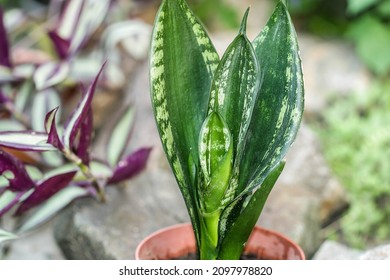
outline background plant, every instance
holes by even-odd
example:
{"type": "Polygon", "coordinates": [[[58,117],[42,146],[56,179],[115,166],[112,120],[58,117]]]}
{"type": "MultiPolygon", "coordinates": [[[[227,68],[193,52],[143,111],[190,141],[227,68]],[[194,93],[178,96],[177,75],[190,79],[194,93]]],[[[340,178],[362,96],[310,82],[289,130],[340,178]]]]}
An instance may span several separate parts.
{"type": "Polygon", "coordinates": [[[284,4],[280,2],[264,29],[252,43],[246,38],[246,12],[239,33],[220,60],[205,30],[183,0],[171,1],[164,0],[156,17],[152,42],[150,69],[152,100],[154,112],[163,146],[187,206],[194,230],[200,259],[238,259],[265,203],[267,197],[284,166],[283,159],[296,134],[301,119],[303,107],[303,81],[295,32],[284,4]]]}
{"type": "Polygon", "coordinates": [[[318,130],[323,143],[325,155],[333,170],[340,179],[349,192],[350,207],[339,223],[329,229],[328,234],[330,234],[335,230],[339,234],[335,235],[354,247],[363,248],[371,244],[377,244],[390,239],[390,228],[389,224],[390,216],[390,175],[389,170],[390,166],[389,157],[390,133],[386,124],[390,123],[390,85],[386,83],[376,83],[369,92],[350,96],[340,100],[335,100],[329,108],[323,113],[324,121],[318,130]]]}
{"type": "Polygon", "coordinates": [[[299,30],[306,31],[323,36],[343,37],[349,40],[353,43],[360,58],[373,73],[380,76],[385,76],[389,74],[390,70],[390,59],[388,53],[388,47],[390,44],[390,0],[329,0],[295,0],[289,2],[289,7],[297,24],[299,30]]]}
{"type": "MultiPolygon", "coordinates": [[[[19,227],[18,232],[28,231],[45,221],[74,199],[83,196],[90,195],[104,200],[104,190],[107,185],[116,184],[132,177],[144,168],[150,151],[150,148],[142,148],[130,154],[125,154],[134,116],[134,111],[130,103],[123,107],[115,126],[101,132],[111,135],[104,151],[107,156],[104,160],[99,160],[93,147],[94,132],[92,102],[102,69],[87,89],[81,88],[83,93],[76,108],[70,108],[66,103],[66,97],[69,91],[79,91],[76,80],[71,77],[72,69],[77,66],[77,58],[103,21],[110,7],[111,1],[86,1],[67,1],[50,26],[46,26],[44,37],[51,46],[50,51],[44,56],[46,48],[40,49],[41,44],[34,44],[25,49],[23,54],[27,54],[28,59],[22,60],[14,57],[14,43],[23,40],[11,33],[5,28],[2,9],[0,12],[0,189],[0,216],[9,213],[19,216],[30,214],[19,227]],[[66,115],[65,107],[74,112],[66,115]]],[[[104,79],[107,85],[108,76],[106,71],[104,79]]]]}

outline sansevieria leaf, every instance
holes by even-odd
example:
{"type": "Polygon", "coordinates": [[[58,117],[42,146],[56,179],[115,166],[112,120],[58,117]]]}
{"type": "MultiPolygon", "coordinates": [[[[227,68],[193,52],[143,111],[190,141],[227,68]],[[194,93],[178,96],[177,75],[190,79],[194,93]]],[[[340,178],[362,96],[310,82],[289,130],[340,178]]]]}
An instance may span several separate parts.
{"type": "Polygon", "coordinates": [[[198,154],[198,139],[201,126],[206,116],[212,77],[219,61],[219,57],[204,28],[190,10],[184,0],[164,0],[157,14],[154,27],[151,49],[150,72],[152,101],[155,117],[163,146],[184,198],[196,233],[198,232],[197,214],[195,209],[194,192],[190,175],[190,171],[198,167],[189,165],[197,164],[198,154]]]}
{"type": "Polygon", "coordinates": [[[220,220],[220,247],[218,259],[238,259],[240,256],[246,242],[262,211],[269,194],[282,171],[285,165],[283,160],[275,169],[273,169],[261,185],[259,189],[253,194],[249,193],[241,197],[229,205],[229,206],[223,214],[220,220]]]}
{"type": "Polygon", "coordinates": [[[209,213],[218,210],[218,208],[224,195],[230,179],[233,160],[233,140],[228,127],[218,113],[212,112],[205,121],[205,122],[201,129],[199,145],[200,159],[200,164],[205,180],[204,184],[201,189],[204,206],[204,211],[209,213]]]}
{"type": "Polygon", "coordinates": [[[249,124],[254,102],[259,89],[260,81],[260,69],[252,45],[246,36],[246,23],[249,11],[249,8],[245,14],[239,34],[226,50],[216,71],[211,90],[209,109],[218,112],[226,122],[233,136],[233,144],[235,149],[239,149],[238,144],[240,135],[242,138],[246,131],[249,124]]]}
{"type": "Polygon", "coordinates": [[[304,99],[303,77],[296,34],[285,4],[281,1],[277,6],[273,14],[261,33],[253,42],[254,49],[258,60],[263,70],[263,81],[255,102],[250,123],[244,142],[245,149],[238,165],[240,171],[239,178],[239,192],[245,189],[249,191],[259,185],[269,173],[285,156],[295,137],[299,127],[303,111],[304,99]]]}

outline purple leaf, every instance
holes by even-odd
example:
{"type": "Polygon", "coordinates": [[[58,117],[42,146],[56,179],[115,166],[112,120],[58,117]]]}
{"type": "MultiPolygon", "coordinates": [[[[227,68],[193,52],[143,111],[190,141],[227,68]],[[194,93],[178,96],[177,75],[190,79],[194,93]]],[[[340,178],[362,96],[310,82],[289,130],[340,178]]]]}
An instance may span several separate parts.
{"type": "Polygon", "coordinates": [[[64,56],[68,58],[73,57],[89,39],[103,21],[109,9],[111,0],[92,1],[81,0],[77,1],[67,1],[62,13],[59,21],[55,29],[50,32],[56,35],[49,35],[53,42],[60,57],[64,56]]]}
{"type": "Polygon", "coordinates": [[[52,145],[62,151],[64,150],[64,146],[60,139],[58,135],[55,118],[56,118],[56,114],[58,110],[58,107],[55,108],[48,113],[47,114],[45,118],[45,127],[46,131],[48,134],[48,138],[47,143],[51,144],[52,145]]]}
{"type": "Polygon", "coordinates": [[[114,171],[112,177],[108,180],[108,184],[113,184],[130,178],[136,175],[142,171],[146,167],[147,160],[151,151],[151,148],[141,148],[120,161],[114,171]]]}
{"type": "Polygon", "coordinates": [[[49,31],[48,34],[53,43],[57,53],[58,57],[62,60],[66,59],[68,56],[69,49],[70,45],[70,41],[66,39],[63,39],[57,32],[52,30],[53,31],[49,31]]]}
{"type": "Polygon", "coordinates": [[[69,172],[53,176],[41,182],[37,185],[35,189],[30,196],[29,196],[22,202],[18,208],[15,213],[16,216],[20,215],[32,208],[47,200],[70,183],[77,171],[69,172]]]}
{"type": "Polygon", "coordinates": [[[3,104],[9,103],[10,101],[10,100],[0,89],[0,105],[3,104]]]}
{"type": "Polygon", "coordinates": [[[81,159],[84,164],[89,165],[90,159],[90,148],[92,140],[93,124],[93,117],[92,110],[88,110],[87,116],[82,123],[81,126],[79,133],[78,142],[76,149],[76,153],[79,158],[81,159]]]}
{"type": "Polygon", "coordinates": [[[63,142],[66,147],[71,149],[74,146],[73,143],[78,133],[81,126],[88,114],[88,111],[91,110],[91,105],[92,101],[95,91],[98,80],[101,74],[106,63],[106,61],[102,66],[100,70],[92,83],[80,101],[77,107],[70,117],[70,118],[67,122],[64,133],[63,138],[63,142]]]}
{"type": "Polygon", "coordinates": [[[10,60],[9,44],[8,42],[7,33],[4,25],[3,16],[3,11],[0,7],[0,65],[10,68],[12,67],[10,60]]]}
{"type": "Polygon", "coordinates": [[[35,184],[28,174],[22,162],[15,157],[11,155],[0,149],[0,175],[4,176],[8,180],[9,184],[8,188],[12,191],[17,192],[21,192],[26,191],[34,187],[35,184]]]}
{"type": "Polygon", "coordinates": [[[31,131],[4,131],[0,133],[0,146],[6,147],[18,150],[29,151],[47,151],[56,150],[56,148],[50,144],[47,143],[48,139],[48,134],[44,133],[37,132],[31,131]]]}

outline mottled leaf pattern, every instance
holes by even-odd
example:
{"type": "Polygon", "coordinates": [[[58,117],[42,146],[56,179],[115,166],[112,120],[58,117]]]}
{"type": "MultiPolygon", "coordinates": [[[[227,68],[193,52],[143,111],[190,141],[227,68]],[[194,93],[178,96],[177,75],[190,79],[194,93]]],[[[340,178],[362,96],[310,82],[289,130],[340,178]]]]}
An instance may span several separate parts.
{"type": "Polygon", "coordinates": [[[238,167],[240,171],[238,193],[245,189],[249,191],[259,185],[269,173],[285,156],[295,137],[299,127],[303,111],[304,94],[303,79],[296,34],[286,7],[283,3],[279,2],[272,16],[263,30],[253,43],[257,58],[263,70],[263,81],[255,103],[248,131],[245,136],[244,144],[245,148],[238,167]]]}
{"type": "Polygon", "coordinates": [[[215,259],[238,258],[248,237],[264,206],[266,199],[284,166],[283,160],[296,135],[302,117],[303,107],[303,79],[296,34],[284,2],[280,1],[264,29],[252,44],[246,36],[246,25],[249,9],[245,13],[238,36],[232,42],[219,62],[208,36],[183,0],[170,1],[164,0],[156,17],[153,35],[150,69],[153,108],[163,146],[186,202],[194,228],[201,259],[215,259]]]}
{"type": "Polygon", "coordinates": [[[200,191],[202,195],[201,198],[206,212],[211,213],[219,208],[230,179],[233,161],[233,140],[230,132],[226,124],[217,112],[212,112],[205,121],[200,133],[199,148],[200,160],[200,164],[205,181],[200,191]]]}
{"type": "Polygon", "coordinates": [[[199,132],[206,115],[212,76],[217,66],[219,59],[216,51],[203,27],[189,9],[184,0],[173,1],[169,0],[164,0],[157,14],[152,39],[151,52],[150,71],[152,102],[155,116],[162,143],[184,198],[198,239],[198,220],[195,208],[194,191],[190,174],[198,158],[198,142],[199,132]],[[189,162],[193,166],[188,166],[189,162]]]}
{"type": "Polygon", "coordinates": [[[248,193],[236,200],[227,207],[221,217],[220,222],[220,239],[218,259],[239,259],[245,244],[262,211],[269,194],[282,171],[286,162],[282,161],[274,170],[272,170],[268,176],[254,194],[248,193]]]}
{"type": "Polygon", "coordinates": [[[243,138],[248,127],[252,112],[254,101],[258,92],[260,83],[260,72],[259,68],[252,45],[246,36],[246,22],[249,10],[249,8],[244,17],[239,35],[235,39],[229,46],[225,52],[217,69],[212,84],[209,111],[213,110],[219,113],[227,124],[233,137],[233,144],[236,150],[240,150],[239,143],[239,138],[243,138]]]}

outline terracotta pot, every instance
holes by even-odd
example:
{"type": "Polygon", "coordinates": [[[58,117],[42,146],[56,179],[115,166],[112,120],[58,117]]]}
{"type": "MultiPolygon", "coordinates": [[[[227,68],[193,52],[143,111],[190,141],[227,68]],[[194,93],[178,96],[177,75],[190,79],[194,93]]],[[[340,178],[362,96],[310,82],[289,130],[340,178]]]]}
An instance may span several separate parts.
{"type": "MultiPolygon", "coordinates": [[[[181,224],[169,227],[160,230],[146,237],[138,246],[134,257],[138,260],[164,260],[177,258],[196,252],[196,245],[193,230],[191,224],[181,224]]],[[[288,238],[276,232],[256,226],[251,234],[243,253],[254,254],[258,259],[279,260],[304,260],[305,256],[303,251],[298,245],[288,238]]]]}

